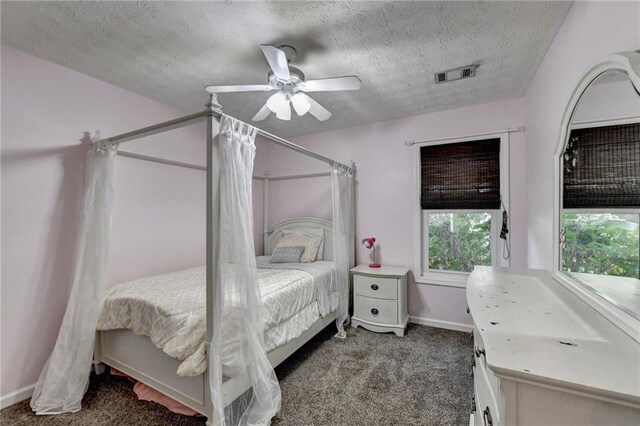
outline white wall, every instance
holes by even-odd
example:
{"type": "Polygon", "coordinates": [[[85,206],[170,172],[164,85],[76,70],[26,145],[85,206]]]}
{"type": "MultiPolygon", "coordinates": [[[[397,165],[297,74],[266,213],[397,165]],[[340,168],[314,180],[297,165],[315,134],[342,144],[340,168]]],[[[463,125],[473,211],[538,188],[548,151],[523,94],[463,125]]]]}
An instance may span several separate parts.
{"type": "Polygon", "coordinates": [[[561,120],[567,103],[571,94],[583,73],[591,64],[608,54],[623,51],[632,51],[640,48],[640,2],[575,2],[569,11],[547,54],[528,89],[525,97],[526,137],[526,184],[528,267],[551,269],[553,264],[553,156],[557,147],[561,120]]]}
{"type": "MultiPolygon", "coordinates": [[[[357,166],[356,209],[356,240],[372,235],[378,238],[380,259],[383,264],[407,266],[414,270],[414,260],[420,237],[414,226],[414,212],[420,208],[415,199],[417,179],[414,173],[417,147],[406,147],[403,141],[458,136],[520,127],[524,124],[522,99],[516,99],[457,109],[294,138],[293,141],[341,162],[355,161],[357,166]]],[[[308,215],[331,219],[331,190],[329,177],[287,181],[275,181],[270,184],[270,214],[272,223],[294,216],[308,215]]],[[[430,320],[467,324],[471,321],[466,311],[465,288],[418,284],[410,277],[408,292],[409,314],[430,320]]],[[[512,266],[524,267],[526,263],[524,188],[524,134],[512,133],[510,139],[510,153],[512,266]]],[[[325,164],[279,147],[271,146],[268,157],[268,171],[273,174],[299,173],[329,170],[325,164]]],[[[357,263],[368,262],[369,252],[357,246],[357,263]]]]}

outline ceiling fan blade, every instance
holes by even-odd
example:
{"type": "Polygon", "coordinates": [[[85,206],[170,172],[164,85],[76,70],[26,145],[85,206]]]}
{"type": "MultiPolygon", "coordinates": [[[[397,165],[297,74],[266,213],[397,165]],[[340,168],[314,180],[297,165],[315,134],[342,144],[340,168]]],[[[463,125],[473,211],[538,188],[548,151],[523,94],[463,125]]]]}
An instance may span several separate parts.
{"type": "Polygon", "coordinates": [[[298,116],[302,116],[307,113],[310,109],[311,105],[309,101],[304,97],[302,93],[297,93],[290,97],[291,103],[298,116]]]}
{"type": "Polygon", "coordinates": [[[309,112],[320,121],[325,121],[329,119],[333,114],[313,99],[304,93],[298,92],[299,95],[301,95],[309,102],[310,106],[309,112]]]}
{"type": "Polygon", "coordinates": [[[301,89],[308,92],[325,91],[334,91],[353,90],[357,90],[361,88],[361,80],[356,76],[344,76],[342,77],[338,77],[321,79],[311,80],[306,80],[301,89]]]}
{"type": "Polygon", "coordinates": [[[289,81],[291,78],[288,66],[288,62],[285,53],[281,50],[273,46],[267,45],[261,45],[264,54],[275,76],[284,81],[289,81]]]}
{"type": "Polygon", "coordinates": [[[229,85],[207,86],[205,89],[207,92],[216,94],[221,93],[238,92],[259,91],[270,91],[275,89],[272,86],[264,84],[259,84],[257,85],[229,85]]]}
{"type": "Polygon", "coordinates": [[[266,104],[253,116],[252,121],[262,121],[268,117],[271,112],[271,111],[266,104]]]}

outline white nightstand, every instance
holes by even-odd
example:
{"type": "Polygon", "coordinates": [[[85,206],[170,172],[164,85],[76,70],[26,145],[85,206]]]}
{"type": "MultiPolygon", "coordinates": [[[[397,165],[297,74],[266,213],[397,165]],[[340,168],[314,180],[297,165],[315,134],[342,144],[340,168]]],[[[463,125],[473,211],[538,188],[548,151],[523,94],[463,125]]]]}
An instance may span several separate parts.
{"type": "Polygon", "coordinates": [[[359,265],[351,270],[353,281],[354,313],[350,324],[355,328],[361,326],[371,331],[378,332],[393,332],[399,336],[403,336],[408,322],[407,297],[407,280],[408,268],[403,267],[385,266],[378,268],[371,268],[366,265],[359,265]]]}

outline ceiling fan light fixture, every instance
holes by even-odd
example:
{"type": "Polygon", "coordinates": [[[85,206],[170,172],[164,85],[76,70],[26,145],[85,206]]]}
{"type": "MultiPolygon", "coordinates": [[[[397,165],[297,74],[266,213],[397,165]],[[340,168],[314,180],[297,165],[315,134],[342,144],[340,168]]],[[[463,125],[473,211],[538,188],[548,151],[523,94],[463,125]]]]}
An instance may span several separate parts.
{"type": "Polygon", "coordinates": [[[267,108],[276,114],[276,118],[287,121],[291,119],[291,111],[290,102],[287,95],[283,92],[278,92],[271,96],[270,96],[266,103],[267,108]]]}
{"type": "Polygon", "coordinates": [[[279,91],[269,97],[266,103],[267,106],[272,112],[277,113],[282,110],[286,107],[288,107],[288,101],[286,95],[282,92],[279,91]]]}
{"type": "Polygon", "coordinates": [[[291,109],[288,103],[287,102],[286,107],[285,107],[280,110],[276,112],[276,118],[287,121],[291,120],[291,109]]]}
{"type": "Polygon", "coordinates": [[[291,103],[298,116],[302,116],[309,112],[311,105],[307,99],[301,94],[297,93],[290,97],[291,103]]]}

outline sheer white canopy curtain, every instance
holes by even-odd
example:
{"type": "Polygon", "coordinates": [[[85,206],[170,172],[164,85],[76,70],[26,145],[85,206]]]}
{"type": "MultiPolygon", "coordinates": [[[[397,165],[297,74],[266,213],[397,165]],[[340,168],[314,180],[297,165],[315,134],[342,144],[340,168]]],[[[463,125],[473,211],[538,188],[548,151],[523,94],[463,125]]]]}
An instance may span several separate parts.
{"type": "Polygon", "coordinates": [[[213,334],[209,355],[210,385],[215,418],[209,420],[216,425],[240,424],[245,425],[267,425],[280,408],[281,396],[279,384],[272,366],[267,357],[264,339],[264,325],[253,238],[252,178],[255,152],[254,140],[258,132],[255,128],[229,116],[222,114],[219,135],[220,181],[220,208],[218,264],[218,276],[214,278],[216,305],[213,314],[213,334]],[[251,389],[224,410],[222,387],[224,373],[222,366],[226,357],[239,353],[244,358],[240,364],[248,378],[251,389]]]}
{"type": "Polygon", "coordinates": [[[349,298],[349,275],[351,252],[351,242],[354,238],[353,209],[353,173],[344,170],[340,167],[334,167],[332,175],[333,220],[334,248],[334,259],[336,271],[336,283],[339,296],[339,301],[336,325],[338,330],[337,337],[346,338],[344,327],[349,325],[350,319],[348,312],[349,298]]]}
{"type": "Polygon", "coordinates": [[[106,288],[106,269],[110,235],[113,198],[114,167],[117,150],[117,145],[104,140],[96,140],[87,155],[87,170],[82,221],[76,247],[77,251],[73,282],[69,300],[54,349],[40,375],[31,400],[31,408],[38,414],[55,414],[80,411],[82,398],[88,387],[94,346],[96,324],[101,310],[101,304],[106,288]]]}

